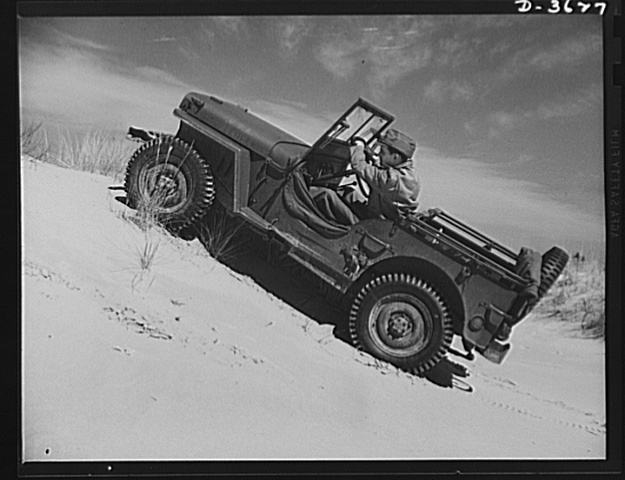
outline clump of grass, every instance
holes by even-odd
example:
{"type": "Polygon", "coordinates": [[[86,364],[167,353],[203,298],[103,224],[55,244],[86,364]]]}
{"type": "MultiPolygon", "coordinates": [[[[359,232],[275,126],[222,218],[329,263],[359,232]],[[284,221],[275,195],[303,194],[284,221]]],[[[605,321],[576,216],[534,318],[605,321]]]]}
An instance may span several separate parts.
{"type": "Polygon", "coordinates": [[[584,335],[593,338],[605,339],[605,266],[597,260],[585,260],[583,256],[570,260],[562,274],[536,308],[537,313],[566,322],[576,324],[584,335]]]}
{"type": "Polygon", "coordinates": [[[125,139],[112,133],[90,131],[83,135],[75,134],[65,131],[60,134],[54,163],[73,169],[110,176],[119,180],[123,178],[128,160],[136,146],[125,139]]]}
{"type": "MultiPolygon", "coordinates": [[[[158,201],[153,200],[143,202],[134,209],[115,209],[116,216],[126,222],[130,223],[142,232],[142,241],[138,242],[133,257],[137,261],[131,269],[137,272],[133,277],[131,281],[131,285],[133,292],[143,282],[154,266],[161,240],[165,234],[165,229],[158,221],[157,209],[158,201]]],[[[153,278],[147,286],[148,289],[155,278],[153,278]]]]}
{"type": "Polygon", "coordinates": [[[20,137],[21,153],[37,160],[43,161],[47,161],[48,157],[50,154],[50,144],[48,140],[47,133],[43,127],[43,123],[30,120],[24,122],[21,126],[20,137]]]}
{"type": "Polygon", "coordinates": [[[52,128],[37,120],[25,120],[22,125],[20,136],[21,149],[22,153],[38,160],[67,168],[110,176],[118,180],[122,180],[129,159],[137,146],[122,135],[109,131],[88,131],[84,133],[73,132],[68,129],[52,128]]]}
{"type": "MultiPolygon", "coordinates": [[[[148,232],[144,232],[145,234],[143,245],[137,248],[137,256],[139,269],[137,273],[133,278],[131,282],[131,286],[134,291],[151,269],[154,264],[157,252],[160,244],[158,240],[156,241],[150,238],[148,232]]],[[[152,282],[150,282],[149,288],[152,282]]]]}
{"type": "Polygon", "coordinates": [[[212,257],[219,261],[227,263],[234,258],[242,247],[242,242],[237,241],[242,229],[242,224],[236,222],[229,218],[223,208],[216,203],[211,207],[211,211],[199,222],[194,227],[200,241],[212,257]]]}

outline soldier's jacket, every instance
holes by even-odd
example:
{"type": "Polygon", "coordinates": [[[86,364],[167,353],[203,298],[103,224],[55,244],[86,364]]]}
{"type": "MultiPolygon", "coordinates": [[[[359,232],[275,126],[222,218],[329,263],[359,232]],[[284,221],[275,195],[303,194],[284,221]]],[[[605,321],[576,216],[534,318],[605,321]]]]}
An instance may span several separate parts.
{"type": "Polygon", "coordinates": [[[378,166],[368,163],[363,149],[353,147],[351,151],[351,159],[352,167],[358,176],[364,180],[371,188],[367,205],[370,212],[376,216],[382,215],[391,219],[396,218],[398,208],[404,208],[412,210],[416,210],[421,187],[419,179],[414,167],[413,160],[409,159],[405,162],[394,167],[389,167],[382,164],[378,166]]]}

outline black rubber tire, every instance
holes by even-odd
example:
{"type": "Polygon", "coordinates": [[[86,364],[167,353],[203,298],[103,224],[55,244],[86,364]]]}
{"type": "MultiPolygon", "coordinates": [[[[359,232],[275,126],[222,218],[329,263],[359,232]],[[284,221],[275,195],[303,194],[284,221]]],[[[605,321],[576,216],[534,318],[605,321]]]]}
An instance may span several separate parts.
{"type": "Polygon", "coordinates": [[[132,208],[148,210],[157,221],[173,231],[177,231],[191,224],[205,214],[213,203],[215,197],[212,173],[208,164],[193,148],[182,140],[170,135],[162,135],[142,145],[132,156],[127,167],[125,181],[125,189],[127,193],[127,203],[132,208]]]}
{"type": "Polygon", "coordinates": [[[558,247],[554,246],[542,256],[541,271],[541,281],[538,290],[538,297],[531,302],[530,308],[533,308],[546,294],[556,281],[563,271],[569,259],[568,253],[558,247]]]}
{"type": "Polygon", "coordinates": [[[445,304],[435,291],[426,282],[409,274],[400,273],[378,275],[369,281],[358,293],[352,305],[349,320],[351,339],[355,346],[382,360],[389,362],[402,369],[421,375],[436,365],[447,353],[453,337],[452,323],[445,304]]]}

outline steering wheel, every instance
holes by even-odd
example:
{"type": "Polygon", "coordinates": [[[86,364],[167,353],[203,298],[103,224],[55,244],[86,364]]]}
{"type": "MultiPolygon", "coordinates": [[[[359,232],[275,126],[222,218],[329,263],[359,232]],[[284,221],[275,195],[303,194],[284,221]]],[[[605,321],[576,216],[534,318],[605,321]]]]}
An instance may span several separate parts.
{"type": "MultiPolygon", "coordinates": [[[[324,182],[328,180],[355,175],[357,182],[357,187],[360,191],[363,197],[367,199],[369,195],[364,182],[358,175],[355,170],[349,168],[345,170],[340,172],[320,176],[314,180],[313,184],[324,182]]],[[[332,188],[339,190],[341,186],[332,187],[330,186],[328,187],[332,188]]],[[[345,186],[350,186],[354,184],[352,184],[345,186]]]]}
{"type": "MultiPolygon", "coordinates": [[[[343,177],[347,177],[351,175],[356,175],[357,187],[365,199],[368,198],[368,191],[363,180],[357,174],[355,170],[349,168],[343,171],[319,176],[314,180],[313,184],[325,182],[325,181],[343,177]]],[[[374,154],[367,146],[366,140],[361,137],[355,136],[350,139],[350,145],[355,145],[359,141],[363,142],[365,149],[365,154],[369,160],[374,154]]],[[[335,187],[335,189],[342,188],[339,186],[335,187]]]]}

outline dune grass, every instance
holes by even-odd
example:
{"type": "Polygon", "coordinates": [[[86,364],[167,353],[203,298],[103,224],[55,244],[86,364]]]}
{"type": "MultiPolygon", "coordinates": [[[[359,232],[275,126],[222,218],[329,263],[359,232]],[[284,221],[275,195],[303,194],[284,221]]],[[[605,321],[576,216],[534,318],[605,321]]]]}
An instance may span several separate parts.
{"type": "Polygon", "coordinates": [[[119,180],[123,178],[128,160],[137,146],[124,138],[120,138],[112,133],[91,131],[82,136],[68,132],[60,136],[59,149],[56,161],[69,168],[109,176],[119,180]]]}
{"type": "Polygon", "coordinates": [[[46,132],[41,122],[28,121],[23,124],[20,133],[20,141],[22,153],[34,159],[42,161],[47,161],[50,154],[50,143],[46,132]]]}
{"type": "Polygon", "coordinates": [[[38,160],[67,168],[110,176],[117,180],[122,180],[125,173],[125,168],[130,157],[137,148],[137,144],[129,141],[122,135],[109,131],[90,130],[83,133],[74,132],[60,127],[53,128],[35,120],[24,120],[20,135],[22,153],[38,160]]]}
{"type": "Polygon", "coordinates": [[[588,260],[572,258],[559,278],[536,308],[537,313],[566,322],[575,324],[584,335],[593,338],[605,339],[605,269],[604,264],[596,260],[588,260]]]}

